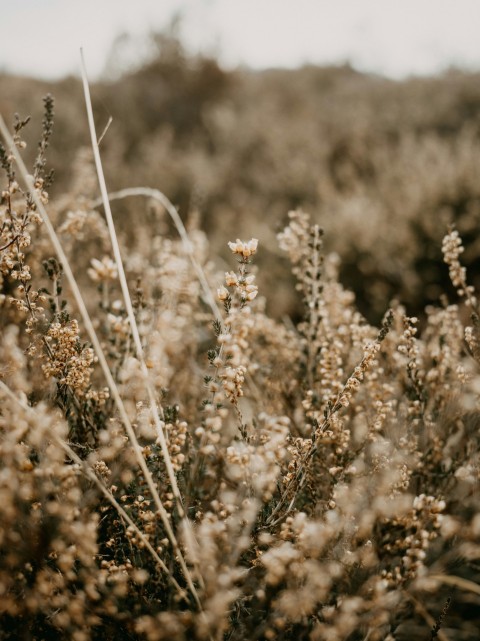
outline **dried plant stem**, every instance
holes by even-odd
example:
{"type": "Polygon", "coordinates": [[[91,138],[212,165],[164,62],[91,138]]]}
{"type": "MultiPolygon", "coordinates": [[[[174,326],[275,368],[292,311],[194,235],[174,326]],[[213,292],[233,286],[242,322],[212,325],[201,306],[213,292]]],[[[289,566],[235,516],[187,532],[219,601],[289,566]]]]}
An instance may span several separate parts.
{"type": "MultiPolygon", "coordinates": [[[[403,594],[410,600],[418,614],[422,617],[431,629],[435,626],[435,619],[430,614],[422,603],[418,599],[408,592],[404,590],[403,594]]],[[[446,635],[443,631],[439,629],[436,633],[436,635],[440,641],[450,641],[446,635]]]]}
{"type": "Polygon", "coordinates": [[[178,504],[181,517],[184,515],[183,503],[176,479],[160,417],[160,412],[163,419],[163,411],[159,403],[149,377],[148,370],[145,360],[143,348],[136,321],[120,250],[112,215],[97,139],[94,121],[89,87],[83,54],[81,50],[82,77],[92,145],[101,194],[114,255],[131,331],[135,346],[136,353],[139,360],[143,377],[146,385],[150,403],[150,407],[155,424],[158,437],[172,490],[178,504]]]}
{"type": "MultiPolygon", "coordinates": [[[[81,58],[82,76],[85,99],[92,145],[103,204],[122,291],[136,352],[149,397],[150,407],[168,476],[180,518],[185,522],[185,526],[191,529],[191,525],[186,517],[185,511],[170,455],[162,423],[163,411],[159,403],[149,375],[142,344],[134,312],[123,263],[110,205],[96,133],[89,87],[83,52],[81,49],[81,58]]],[[[191,576],[185,563],[184,572],[191,576]]],[[[189,583],[193,587],[193,580],[189,578],[189,583]]],[[[203,583],[199,573],[199,582],[203,583]]]]}
{"type": "MultiPolygon", "coordinates": [[[[279,501],[269,516],[266,522],[266,526],[273,527],[283,520],[291,511],[295,503],[297,494],[303,485],[310,464],[318,448],[318,441],[314,440],[309,449],[304,456],[302,461],[283,493],[279,501]],[[277,517],[278,513],[289,503],[286,510],[277,517]]],[[[325,432],[328,428],[334,414],[342,409],[343,405],[337,400],[320,426],[316,429],[317,435],[325,432]]],[[[342,391],[337,397],[340,398],[342,391]]]]}
{"type": "MultiPolygon", "coordinates": [[[[176,227],[182,241],[185,252],[188,256],[203,290],[206,301],[210,307],[216,319],[222,322],[222,316],[212,293],[203,269],[195,257],[192,244],[189,237],[182,220],[173,204],[160,190],[143,187],[137,187],[123,189],[116,192],[108,193],[108,201],[119,200],[130,197],[143,196],[158,201],[165,209],[170,216],[176,227]]],[[[93,207],[97,207],[103,203],[103,199],[94,201],[93,207]]]]}
{"type": "Polygon", "coordinates": [[[307,334],[308,338],[307,349],[307,361],[306,366],[309,389],[312,389],[314,385],[314,374],[315,362],[318,355],[315,339],[321,319],[320,309],[317,303],[320,299],[323,286],[320,276],[323,260],[321,253],[321,240],[323,232],[318,225],[314,225],[312,231],[312,243],[313,247],[310,267],[311,271],[315,276],[311,285],[311,290],[310,297],[312,304],[309,309],[307,334]]]}
{"type": "Polygon", "coordinates": [[[35,188],[32,177],[28,172],[2,116],[0,114],[0,131],[16,162],[21,175],[29,191],[46,228],[53,246],[61,263],[89,337],[94,348],[111,393],[116,405],[130,441],[137,461],[147,483],[166,532],[179,561],[193,597],[200,608],[200,603],[196,589],[169,520],[169,516],[162,503],[151,474],[147,466],[140,446],[111,372],[104,352],[97,335],[69,262],[44,206],[35,188]]]}
{"type": "Polygon", "coordinates": [[[480,595],[480,585],[474,582],[464,578],[456,576],[446,575],[430,575],[428,578],[439,582],[448,585],[454,586],[466,591],[469,591],[478,595],[480,595]]]}
{"type": "MultiPolygon", "coordinates": [[[[341,410],[344,406],[342,400],[348,391],[349,383],[353,376],[353,373],[347,380],[342,389],[338,394],[333,405],[326,410],[323,422],[316,428],[314,438],[310,447],[287,486],[279,501],[269,516],[266,522],[266,527],[273,527],[283,520],[289,513],[292,509],[295,503],[297,495],[305,481],[309,466],[318,449],[318,436],[327,430],[334,414],[341,410]],[[281,515],[277,516],[282,509],[289,502],[288,508],[281,515]]],[[[378,347],[381,344],[388,332],[393,318],[393,313],[389,309],[375,342],[378,347]]],[[[361,361],[355,370],[359,370],[363,373],[367,370],[370,357],[365,354],[361,361]]]]}
{"type": "MultiPolygon", "coordinates": [[[[97,476],[92,468],[86,461],[81,459],[67,443],[51,430],[51,437],[68,455],[70,459],[80,466],[85,476],[94,483],[128,525],[133,528],[137,536],[141,539],[145,546],[161,569],[167,576],[182,599],[186,600],[185,590],[180,586],[167,567],[144,534],[114,497],[112,493],[102,482],[97,476]]],[[[15,402],[25,411],[35,416],[33,408],[20,400],[4,382],[0,380],[0,389],[15,402]]]]}

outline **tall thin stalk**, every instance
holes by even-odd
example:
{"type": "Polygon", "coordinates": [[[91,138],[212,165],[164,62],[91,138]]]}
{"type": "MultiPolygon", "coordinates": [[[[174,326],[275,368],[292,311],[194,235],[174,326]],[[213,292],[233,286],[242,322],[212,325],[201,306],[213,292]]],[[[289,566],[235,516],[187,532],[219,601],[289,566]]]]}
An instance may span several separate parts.
{"type": "Polygon", "coordinates": [[[139,443],[116,384],[111,372],[103,349],[97,336],[91,319],[67,257],[46,210],[35,188],[32,177],[28,172],[25,165],[1,114],[0,117],[0,131],[15,160],[21,176],[31,196],[42,219],[53,246],[61,263],[90,340],[93,346],[113,398],[115,402],[133,449],[137,461],[146,481],[170,542],[177,557],[192,595],[200,609],[200,601],[189,570],[179,546],[169,520],[169,516],[162,503],[150,471],[147,466],[139,443]]]}

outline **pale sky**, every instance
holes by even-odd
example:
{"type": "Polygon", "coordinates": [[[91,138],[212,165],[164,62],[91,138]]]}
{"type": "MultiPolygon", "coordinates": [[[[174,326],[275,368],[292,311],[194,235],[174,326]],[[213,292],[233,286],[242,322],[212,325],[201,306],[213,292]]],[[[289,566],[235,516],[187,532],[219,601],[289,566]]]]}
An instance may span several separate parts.
{"type": "Polygon", "coordinates": [[[84,48],[89,74],[92,79],[100,75],[116,35],[127,31],[137,36],[134,54],[141,55],[145,33],[165,28],[175,11],[182,11],[181,32],[188,47],[194,51],[202,50],[216,54],[227,67],[243,64],[256,68],[278,66],[292,67],[307,62],[322,64],[350,62],[357,68],[396,77],[435,73],[452,65],[480,70],[480,0],[0,0],[0,70],[52,78],[79,71],[79,47],[84,48]]]}

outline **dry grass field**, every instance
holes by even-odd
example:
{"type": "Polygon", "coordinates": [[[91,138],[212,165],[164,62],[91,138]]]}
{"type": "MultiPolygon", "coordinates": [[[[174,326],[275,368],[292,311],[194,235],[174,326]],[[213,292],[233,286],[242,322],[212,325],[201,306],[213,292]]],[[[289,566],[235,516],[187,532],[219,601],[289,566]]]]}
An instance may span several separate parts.
{"type": "Polygon", "coordinates": [[[81,81],[71,77],[54,84],[0,74],[0,113],[3,117],[0,160],[0,641],[149,641],[474,641],[480,632],[480,304],[476,296],[480,281],[480,76],[453,71],[436,78],[398,82],[361,74],[348,67],[226,72],[213,59],[188,57],[178,40],[158,36],[158,55],[140,68],[90,86],[98,140],[111,116],[112,124],[92,150],[81,81]]]}

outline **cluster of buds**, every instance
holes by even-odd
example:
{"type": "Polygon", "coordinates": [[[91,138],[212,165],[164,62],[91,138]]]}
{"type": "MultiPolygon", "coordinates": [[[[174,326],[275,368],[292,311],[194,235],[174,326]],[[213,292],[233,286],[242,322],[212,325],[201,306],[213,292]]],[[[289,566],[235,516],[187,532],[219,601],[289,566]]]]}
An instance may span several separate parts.
{"type": "Polygon", "coordinates": [[[87,271],[90,278],[96,283],[109,282],[116,280],[118,276],[118,272],[116,264],[110,257],[106,256],[100,260],[93,258],[91,261],[91,266],[87,271]]]}
{"type": "MultiPolygon", "coordinates": [[[[438,403],[441,396],[446,400],[451,391],[452,383],[449,379],[449,372],[456,371],[461,358],[462,346],[462,340],[465,334],[459,315],[458,305],[450,305],[443,309],[435,310],[429,314],[429,329],[431,329],[431,336],[428,348],[433,358],[433,363],[425,374],[425,380],[429,387],[432,394],[432,386],[435,386],[438,403]]],[[[475,318],[475,312],[471,316],[475,318]]]]}
{"type": "Polygon", "coordinates": [[[247,370],[248,358],[247,351],[249,346],[248,333],[253,325],[253,321],[250,308],[247,304],[254,300],[259,292],[255,282],[255,275],[247,272],[247,267],[251,257],[257,252],[258,240],[254,238],[247,242],[238,241],[228,243],[233,254],[240,256],[240,265],[237,273],[232,271],[225,274],[225,285],[216,290],[219,300],[223,302],[226,313],[223,332],[218,325],[218,340],[220,348],[210,361],[217,368],[218,374],[225,396],[232,404],[236,405],[238,398],[243,396],[243,386],[247,370]]]}
{"type": "Polygon", "coordinates": [[[406,369],[410,387],[415,394],[415,400],[410,404],[409,415],[416,421],[420,421],[424,411],[422,399],[424,398],[424,387],[425,371],[421,369],[422,360],[420,350],[420,342],[416,339],[418,319],[415,317],[409,317],[403,314],[403,332],[397,350],[407,358],[406,369]]]}
{"type": "MultiPolygon", "coordinates": [[[[241,301],[246,302],[250,302],[255,299],[258,293],[258,288],[254,283],[255,279],[255,275],[251,274],[243,276],[235,274],[234,272],[226,272],[225,277],[225,282],[228,287],[234,287],[239,294],[241,301]]],[[[224,286],[223,286],[217,290],[218,299],[223,302],[227,301],[230,295],[228,289],[224,286]]]]}
{"type": "Polygon", "coordinates": [[[46,355],[46,362],[42,367],[46,378],[55,377],[62,383],[83,394],[89,386],[92,370],[92,366],[96,359],[93,350],[88,347],[82,347],[79,338],[79,327],[76,319],[62,324],[61,322],[52,323],[45,336],[47,346],[46,355]]]}
{"type": "Polygon", "coordinates": [[[79,236],[82,231],[87,219],[87,212],[83,210],[77,210],[73,211],[67,211],[65,219],[58,229],[58,233],[64,233],[69,234],[73,236],[79,236]]]}
{"type": "Polygon", "coordinates": [[[272,416],[263,413],[258,416],[261,425],[258,431],[252,439],[247,443],[243,441],[234,441],[226,450],[225,458],[228,465],[228,475],[231,481],[246,483],[254,494],[260,497],[263,502],[271,500],[277,488],[283,465],[289,455],[287,444],[290,422],[288,418],[272,416]]]}
{"type": "Polygon", "coordinates": [[[108,481],[112,474],[111,470],[105,461],[101,460],[96,460],[92,466],[97,475],[101,477],[105,482],[109,482],[108,481]]]}
{"type": "Polygon", "coordinates": [[[243,384],[245,380],[246,366],[240,365],[236,367],[227,366],[221,376],[223,389],[226,397],[230,402],[235,403],[237,399],[243,395],[243,384]]]}
{"type": "Polygon", "coordinates": [[[479,328],[476,326],[469,326],[465,328],[464,338],[470,352],[477,362],[480,362],[480,351],[479,328]]]}
{"type": "Polygon", "coordinates": [[[282,483],[285,488],[290,488],[291,484],[295,479],[298,471],[305,462],[312,447],[312,439],[308,438],[297,437],[289,444],[287,448],[289,459],[287,470],[282,479],[282,483]]]}
{"type": "Polygon", "coordinates": [[[401,558],[400,563],[390,568],[385,568],[382,573],[382,577],[389,588],[393,588],[417,577],[422,570],[431,542],[437,538],[442,521],[442,513],[445,509],[446,502],[435,497],[422,494],[414,498],[412,507],[406,514],[384,522],[385,529],[381,549],[394,559],[401,558]]]}
{"type": "MultiPolygon", "coordinates": [[[[229,411],[225,408],[219,408],[212,403],[205,403],[204,408],[205,418],[202,426],[195,429],[195,436],[201,440],[200,453],[204,455],[208,455],[213,454],[221,438],[221,432],[223,425],[223,419],[227,417],[229,411]]],[[[220,402],[223,398],[218,391],[219,387],[217,383],[211,380],[209,388],[214,396],[214,402],[220,402]]]]}
{"type": "Polygon", "coordinates": [[[128,317],[125,317],[120,315],[116,315],[112,313],[108,313],[106,318],[109,330],[118,337],[123,339],[127,338],[130,334],[130,326],[128,317]]]}
{"type": "Polygon", "coordinates": [[[364,354],[361,362],[355,369],[352,375],[348,379],[346,383],[338,397],[336,405],[348,407],[353,396],[359,388],[365,373],[370,369],[376,358],[381,346],[379,341],[367,343],[364,349],[364,354]]]}
{"type": "Polygon", "coordinates": [[[402,337],[403,339],[402,344],[399,345],[398,350],[399,352],[408,356],[412,368],[416,369],[418,365],[417,359],[419,354],[419,350],[415,338],[417,331],[418,318],[414,317],[403,316],[403,323],[404,329],[402,337]]]}
{"type": "Polygon", "coordinates": [[[452,283],[457,289],[463,288],[466,278],[466,269],[460,264],[459,257],[464,251],[461,239],[457,230],[453,229],[444,237],[442,244],[442,250],[445,262],[449,267],[449,272],[452,283]]]}
{"type": "Polygon", "coordinates": [[[389,332],[393,322],[393,313],[390,309],[386,315],[378,335],[375,341],[365,344],[363,357],[359,365],[355,368],[353,373],[348,379],[344,387],[337,398],[333,409],[336,411],[341,407],[348,407],[353,396],[358,390],[366,372],[372,368],[376,361],[377,356],[381,348],[381,344],[389,332]]]}
{"type": "Polygon", "coordinates": [[[11,278],[14,280],[18,280],[24,282],[31,280],[31,276],[30,267],[24,264],[17,269],[13,269],[10,274],[11,278]]]}
{"type": "Polygon", "coordinates": [[[371,431],[369,435],[369,440],[375,440],[376,438],[375,433],[381,432],[386,422],[388,417],[393,416],[396,406],[395,400],[382,400],[378,399],[374,401],[373,405],[375,409],[375,415],[371,425],[371,431]]]}
{"type": "Polygon", "coordinates": [[[245,243],[238,239],[234,242],[229,242],[228,245],[232,252],[233,253],[241,256],[243,261],[248,261],[248,259],[256,253],[258,245],[258,239],[253,238],[245,243]]]}
{"type": "MultiPolygon", "coordinates": [[[[288,226],[280,233],[277,236],[280,248],[284,251],[288,253],[290,260],[295,267],[301,265],[308,250],[308,243],[311,224],[309,215],[301,210],[295,210],[289,212],[288,216],[290,220],[288,226]]],[[[300,275],[297,267],[294,271],[296,277],[300,275]]]]}
{"type": "Polygon", "coordinates": [[[107,386],[100,390],[90,389],[85,393],[85,399],[94,401],[97,405],[101,406],[105,405],[106,401],[110,398],[110,392],[107,386]]]}
{"type": "Polygon", "coordinates": [[[32,181],[34,185],[35,190],[39,199],[43,205],[47,205],[49,201],[49,194],[44,188],[45,181],[42,177],[38,177],[34,180],[32,176],[32,181]]]}
{"type": "Polygon", "coordinates": [[[461,265],[459,258],[464,250],[461,239],[457,230],[452,228],[444,238],[442,244],[442,250],[444,258],[444,262],[448,265],[450,278],[453,285],[457,290],[458,295],[466,297],[466,303],[474,309],[476,306],[476,299],[474,295],[474,288],[467,285],[466,278],[466,268],[461,265]]]}
{"type": "Polygon", "coordinates": [[[243,242],[237,239],[236,243],[230,242],[228,243],[232,253],[241,257],[238,273],[232,271],[225,273],[225,286],[220,287],[217,291],[218,299],[223,302],[227,313],[229,312],[233,302],[233,297],[231,292],[226,288],[233,288],[233,291],[237,296],[240,302],[240,307],[244,307],[246,303],[254,300],[258,293],[258,288],[255,284],[255,275],[247,273],[246,267],[250,262],[250,258],[256,253],[258,245],[258,240],[254,238],[247,242],[243,242]]]}
{"type": "MultiPolygon", "coordinates": [[[[168,447],[173,467],[175,472],[179,472],[182,468],[185,461],[185,446],[187,438],[188,426],[186,422],[177,420],[175,423],[167,423],[163,426],[166,432],[168,443],[168,447]]],[[[158,438],[156,442],[160,445],[160,439],[158,438]]]]}

